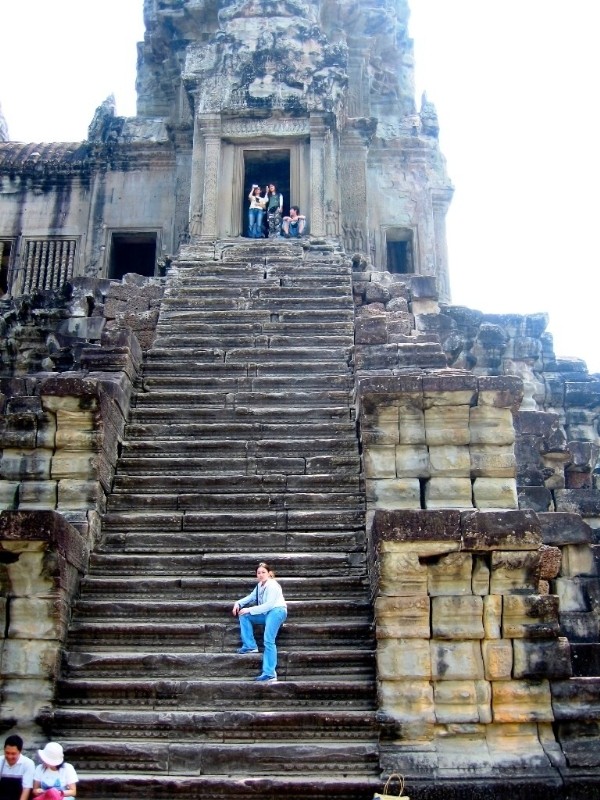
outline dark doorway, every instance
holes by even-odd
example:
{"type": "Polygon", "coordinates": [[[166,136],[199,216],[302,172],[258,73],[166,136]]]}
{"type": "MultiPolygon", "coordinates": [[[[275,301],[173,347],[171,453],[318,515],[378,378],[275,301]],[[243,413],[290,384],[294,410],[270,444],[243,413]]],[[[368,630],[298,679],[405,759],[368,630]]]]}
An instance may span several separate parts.
{"type": "Polygon", "coordinates": [[[386,241],[387,249],[387,271],[391,273],[402,274],[409,274],[414,273],[414,263],[412,239],[412,231],[403,229],[390,229],[387,233],[386,241]]]}
{"type": "Polygon", "coordinates": [[[121,280],[126,273],[136,273],[143,276],[150,277],[155,276],[156,258],[156,232],[121,232],[112,234],[111,241],[109,275],[110,279],[121,280]]]}
{"type": "Polygon", "coordinates": [[[253,184],[258,184],[261,189],[261,195],[264,195],[264,189],[270,183],[274,183],[279,191],[283,196],[283,215],[288,214],[290,202],[290,150],[266,149],[264,150],[244,150],[244,175],[242,225],[243,235],[248,236],[248,195],[253,184]]]}
{"type": "Polygon", "coordinates": [[[12,240],[0,240],[0,294],[6,294],[8,291],[8,282],[9,268],[12,245],[12,240]]]}

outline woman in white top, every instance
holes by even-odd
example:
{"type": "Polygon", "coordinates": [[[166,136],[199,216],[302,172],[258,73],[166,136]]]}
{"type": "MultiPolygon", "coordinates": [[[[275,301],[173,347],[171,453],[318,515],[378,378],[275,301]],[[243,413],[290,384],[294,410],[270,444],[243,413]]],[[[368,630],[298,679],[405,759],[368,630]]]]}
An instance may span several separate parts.
{"type": "Polygon", "coordinates": [[[257,653],[258,649],[254,635],[253,624],[265,625],[263,638],[264,648],[262,672],[255,680],[259,682],[276,682],[277,678],[276,668],[277,660],[276,637],[287,616],[287,605],[280,585],[274,578],[274,573],[266,562],[260,562],[256,570],[257,584],[251,593],[234,603],[232,613],[239,618],[242,647],[236,652],[240,654],[257,653]]]}
{"type": "Polygon", "coordinates": [[[248,234],[249,238],[263,238],[262,225],[263,217],[267,200],[267,193],[264,198],[259,195],[261,191],[259,185],[253,184],[252,188],[248,196],[250,203],[248,214],[248,234]]]}
{"type": "Polygon", "coordinates": [[[37,750],[42,763],[35,768],[33,784],[33,797],[43,800],[60,800],[64,797],[75,797],[78,777],[74,768],[71,764],[65,762],[62,746],[56,742],[48,742],[43,750],[37,750]]]}

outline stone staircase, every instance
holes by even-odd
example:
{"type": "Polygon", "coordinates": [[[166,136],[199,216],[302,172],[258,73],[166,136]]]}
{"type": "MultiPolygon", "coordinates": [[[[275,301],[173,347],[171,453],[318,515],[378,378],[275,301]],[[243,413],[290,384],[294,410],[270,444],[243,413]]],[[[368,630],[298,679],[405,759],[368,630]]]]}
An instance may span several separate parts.
{"type": "Polygon", "coordinates": [[[136,797],[181,798],[370,798],[379,783],[373,626],[364,544],[364,497],[352,403],[353,310],[350,269],[332,249],[293,242],[189,244],[169,271],[154,347],[149,351],[104,521],[102,542],[95,552],[74,613],[51,728],[82,776],[81,795],[126,800],[136,797]],[[238,656],[238,621],[230,615],[233,601],[250,590],[259,559],[274,564],[289,604],[289,617],[279,636],[278,684],[254,684],[262,655],[238,656]]]}

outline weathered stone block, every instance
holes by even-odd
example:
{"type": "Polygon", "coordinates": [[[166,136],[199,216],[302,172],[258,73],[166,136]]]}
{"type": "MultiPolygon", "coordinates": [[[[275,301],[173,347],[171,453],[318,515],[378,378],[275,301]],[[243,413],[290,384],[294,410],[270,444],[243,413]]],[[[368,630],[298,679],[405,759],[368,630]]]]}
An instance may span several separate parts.
{"type": "Polygon", "coordinates": [[[462,552],[451,552],[436,559],[434,563],[428,564],[428,592],[431,597],[440,596],[451,596],[472,595],[472,554],[462,552]]]}
{"type": "Polygon", "coordinates": [[[516,481],[514,478],[497,478],[477,477],[473,483],[473,493],[474,503],[477,508],[486,509],[518,509],[518,503],[516,481]]]}
{"type": "Polygon", "coordinates": [[[3,479],[11,481],[30,480],[45,480],[50,478],[50,466],[52,455],[52,451],[43,449],[27,450],[7,448],[3,452],[0,461],[0,475],[3,479]]]}
{"type": "Polygon", "coordinates": [[[483,598],[483,619],[485,635],[486,639],[501,639],[502,608],[502,595],[490,594],[483,598]]]}
{"type": "Polygon", "coordinates": [[[460,520],[461,530],[465,549],[477,551],[502,550],[539,550],[542,543],[539,523],[535,514],[529,511],[516,510],[498,511],[476,511],[461,511],[460,520]]]}
{"type": "Polygon", "coordinates": [[[497,551],[492,553],[490,588],[491,594],[501,595],[526,592],[534,593],[537,589],[540,573],[540,555],[536,552],[523,552],[497,551]]]}
{"type": "Polygon", "coordinates": [[[86,510],[90,508],[98,507],[101,512],[104,508],[105,494],[99,481],[84,481],[69,479],[61,479],[58,484],[58,510],[62,511],[68,509],[79,509],[86,510]]]}
{"type": "Polygon", "coordinates": [[[411,405],[401,405],[398,410],[399,440],[401,444],[408,445],[417,445],[426,443],[425,425],[425,417],[422,409],[411,405]]]}
{"type": "Polygon", "coordinates": [[[485,596],[489,594],[490,578],[490,569],[483,557],[474,556],[473,560],[472,579],[472,592],[474,595],[485,596]]]}
{"type": "Polygon", "coordinates": [[[470,445],[511,446],[515,440],[515,434],[512,414],[509,408],[498,408],[487,405],[479,405],[469,409],[470,445]]]}
{"type": "Polygon", "coordinates": [[[512,446],[472,445],[469,448],[471,474],[473,477],[496,478],[515,477],[516,473],[516,460],[512,446]]]}
{"type": "Polygon", "coordinates": [[[20,485],[21,485],[19,481],[13,481],[0,479],[0,511],[7,509],[10,510],[16,508],[18,500],[18,493],[20,485]]]}
{"type": "Polygon", "coordinates": [[[431,599],[431,623],[432,637],[440,639],[483,639],[484,635],[483,618],[483,601],[481,597],[473,596],[456,597],[438,596],[431,599]]]}
{"type": "Polygon", "coordinates": [[[450,375],[438,373],[423,376],[423,392],[426,409],[436,406],[465,406],[467,410],[474,403],[477,387],[477,378],[469,373],[450,375]]]}
{"type": "Polygon", "coordinates": [[[426,408],[424,414],[426,443],[431,446],[453,445],[457,446],[468,445],[470,441],[469,418],[469,407],[465,405],[453,405],[447,406],[441,405],[426,408]]]}
{"type": "Polygon", "coordinates": [[[419,478],[398,478],[390,479],[366,480],[366,487],[367,500],[373,502],[377,509],[387,510],[408,509],[420,509],[421,501],[419,478]]]}
{"type": "Polygon", "coordinates": [[[78,412],[82,411],[93,412],[97,410],[99,406],[98,398],[94,394],[97,386],[93,380],[86,381],[78,379],[58,379],[54,384],[47,380],[44,385],[51,389],[62,390],[60,394],[52,394],[42,395],[42,403],[44,411],[56,413],[60,411],[71,412],[78,412]],[[73,392],[72,396],[69,392],[73,392]]]}
{"type": "Polygon", "coordinates": [[[417,553],[411,552],[390,552],[382,551],[380,555],[380,575],[379,590],[382,595],[395,596],[409,596],[414,595],[427,596],[427,567],[420,563],[417,553]]]}
{"type": "Polygon", "coordinates": [[[437,722],[441,724],[490,723],[492,719],[491,704],[491,691],[490,684],[484,680],[471,681],[467,680],[459,680],[455,681],[440,681],[434,685],[434,708],[437,722]]]}
{"type": "Polygon", "coordinates": [[[561,612],[560,616],[561,634],[565,636],[572,642],[597,642],[600,635],[600,624],[597,614],[590,612],[561,612]]]}
{"type": "Polygon", "coordinates": [[[514,595],[506,595],[503,599],[503,611],[502,626],[503,638],[524,639],[556,638],[559,634],[559,604],[557,595],[514,595]]]}
{"type": "Polygon", "coordinates": [[[472,494],[472,486],[470,478],[451,478],[447,477],[441,478],[434,477],[427,482],[425,488],[425,501],[427,509],[458,509],[471,508],[473,505],[472,494]]]}
{"type": "Polygon", "coordinates": [[[366,450],[364,454],[364,463],[365,475],[367,479],[392,478],[396,478],[396,458],[395,447],[392,445],[370,445],[366,450]]]}
{"type": "Polygon", "coordinates": [[[98,459],[96,454],[83,451],[75,451],[61,450],[55,452],[52,458],[51,471],[51,477],[55,479],[71,478],[81,480],[94,479],[97,474],[98,459]]]}
{"type": "Polygon", "coordinates": [[[594,552],[591,546],[586,544],[567,545],[562,548],[562,563],[560,573],[562,577],[575,577],[583,575],[594,576],[597,574],[597,566],[594,557],[594,552]]]}
{"type": "Polygon", "coordinates": [[[418,596],[381,596],[376,599],[375,606],[376,634],[378,639],[400,638],[409,639],[417,638],[430,639],[430,602],[428,596],[420,595],[418,596]]]}
{"type": "Polygon", "coordinates": [[[470,477],[471,462],[470,457],[469,448],[463,446],[447,445],[441,446],[429,446],[429,456],[431,475],[437,477],[470,477]]]}
{"type": "Polygon", "coordinates": [[[502,376],[480,376],[477,383],[478,393],[478,406],[492,406],[499,409],[506,408],[516,411],[519,407],[522,401],[523,395],[523,383],[521,378],[513,375],[504,375],[502,376]]]}
{"type": "Polygon", "coordinates": [[[549,682],[547,680],[535,681],[495,681],[491,683],[492,691],[492,703],[493,719],[495,723],[552,722],[554,718],[552,708],[549,682]]]}
{"type": "Polygon", "coordinates": [[[69,617],[69,609],[63,600],[57,597],[13,597],[10,602],[10,624],[8,632],[9,639],[45,640],[43,639],[60,640],[66,633],[69,617]]]}
{"type": "Polygon", "coordinates": [[[431,651],[432,676],[434,680],[476,680],[483,679],[484,675],[481,647],[479,640],[457,641],[445,641],[432,639],[430,643],[431,651]]]}
{"type": "Polygon", "coordinates": [[[559,605],[561,614],[567,612],[584,612],[590,610],[586,596],[584,592],[584,586],[579,578],[557,578],[553,583],[554,592],[559,597],[559,605]]]}
{"type": "Polygon", "coordinates": [[[7,448],[22,448],[31,449],[35,447],[36,434],[37,428],[36,415],[32,413],[26,413],[16,414],[17,413],[0,417],[0,449],[7,448]]]}
{"type": "Polygon", "coordinates": [[[429,477],[430,472],[429,453],[427,447],[423,445],[402,445],[396,446],[395,453],[396,460],[395,463],[396,476],[400,478],[409,477],[429,477]]]}
{"type": "Polygon", "coordinates": [[[562,636],[555,640],[534,642],[518,639],[513,640],[514,663],[513,668],[513,678],[518,679],[532,678],[537,679],[545,678],[552,679],[570,678],[572,673],[570,646],[568,640],[562,636]]]}
{"type": "Polygon", "coordinates": [[[562,562],[562,553],[559,547],[550,547],[543,544],[540,548],[540,579],[547,581],[551,580],[559,574],[562,562]]]}
{"type": "Polygon", "coordinates": [[[37,418],[37,429],[36,442],[35,446],[39,448],[54,449],[56,445],[56,414],[49,412],[41,412],[37,418]]]}
{"type": "Polygon", "coordinates": [[[57,481],[25,481],[20,484],[19,491],[19,509],[55,509],[57,501],[57,481]]]}
{"type": "Polygon", "coordinates": [[[407,639],[385,639],[377,642],[377,673],[380,680],[413,680],[420,679],[429,680],[431,676],[431,658],[428,640],[409,638],[407,639]]]}
{"type": "Polygon", "coordinates": [[[505,680],[510,680],[512,676],[513,652],[512,641],[507,639],[485,639],[482,643],[482,652],[484,667],[485,678],[490,681],[505,680]]]}
{"type": "Polygon", "coordinates": [[[89,450],[95,448],[97,439],[96,432],[96,416],[93,412],[83,411],[73,411],[57,410],[56,415],[57,428],[55,441],[57,448],[72,450],[89,450]]]}
{"type": "Polygon", "coordinates": [[[359,345],[386,344],[387,340],[387,323],[385,314],[381,314],[377,316],[365,316],[357,317],[355,321],[355,342],[359,345]]]}
{"type": "Polygon", "coordinates": [[[5,639],[2,655],[2,672],[3,678],[15,678],[23,680],[24,675],[30,678],[47,678],[56,676],[59,657],[57,642],[52,639],[35,640],[21,639],[5,639]]]}
{"type": "Polygon", "coordinates": [[[360,421],[360,433],[362,442],[367,445],[396,445],[399,441],[398,407],[394,405],[392,406],[382,406],[377,408],[376,413],[371,415],[361,414],[360,421]]]}
{"type": "Polygon", "coordinates": [[[392,681],[384,680],[379,683],[378,693],[380,709],[399,722],[410,723],[435,723],[433,692],[432,686],[428,680],[404,680],[392,681]]]}

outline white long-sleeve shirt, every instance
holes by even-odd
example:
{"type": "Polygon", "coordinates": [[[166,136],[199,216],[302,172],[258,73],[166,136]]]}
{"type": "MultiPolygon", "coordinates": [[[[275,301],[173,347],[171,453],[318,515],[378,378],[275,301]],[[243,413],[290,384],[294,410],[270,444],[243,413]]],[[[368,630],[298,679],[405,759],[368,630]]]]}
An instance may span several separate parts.
{"type": "Polygon", "coordinates": [[[273,578],[269,578],[264,584],[257,584],[257,588],[253,589],[251,593],[238,601],[239,606],[243,608],[253,602],[258,603],[248,609],[251,615],[260,614],[265,614],[274,608],[282,607],[287,609],[287,604],[284,598],[282,589],[279,583],[273,578]]]}

